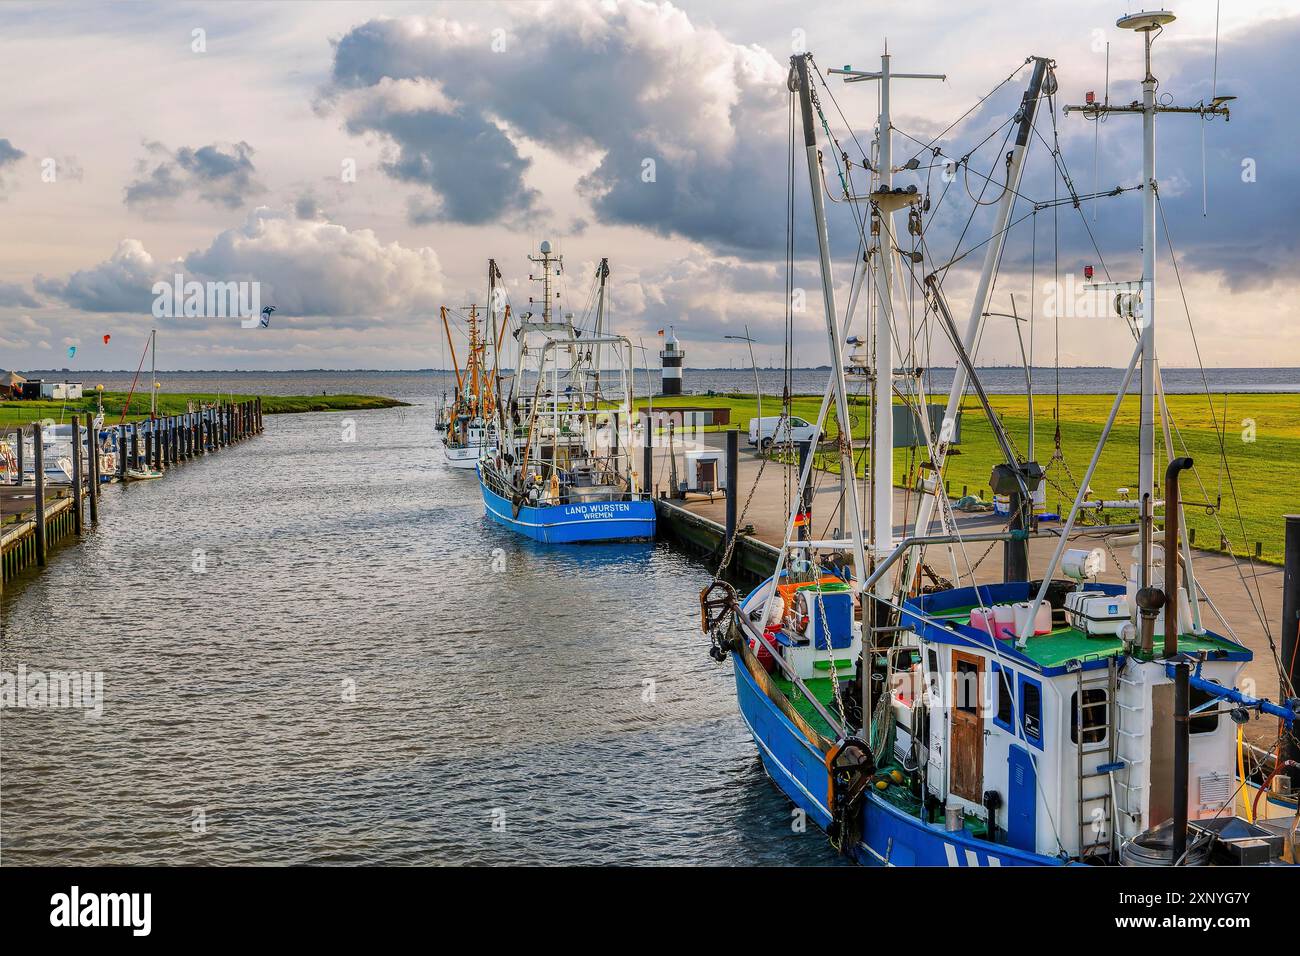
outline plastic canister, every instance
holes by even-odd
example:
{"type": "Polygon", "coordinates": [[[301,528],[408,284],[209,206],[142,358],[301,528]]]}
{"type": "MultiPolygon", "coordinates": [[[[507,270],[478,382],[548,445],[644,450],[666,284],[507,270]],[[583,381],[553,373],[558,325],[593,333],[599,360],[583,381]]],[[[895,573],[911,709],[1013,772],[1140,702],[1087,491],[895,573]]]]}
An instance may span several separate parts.
{"type": "MultiPolygon", "coordinates": [[[[1041,635],[1049,633],[1051,629],[1051,606],[1046,602],[1041,603],[1035,616],[1032,634],[1041,635]]],[[[1032,602],[1019,602],[1014,605],[1014,629],[1017,636],[1025,632],[1025,628],[1028,621],[1032,607],[1032,602]]]]}
{"type": "Polygon", "coordinates": [[[994,615],[993,609],[989,607],[977,607],[972,609],[969,621],[970,626],[988,633],[993,634],[995,630],[994,615]]]}
{"type": "Polygon", "coordinates": [[[995,626],[994,636],[1003,639],[1012,639],[1016,637],[1015,628],[1015,614],[1012,604],[997,604],[993,606],[995,626]]]}

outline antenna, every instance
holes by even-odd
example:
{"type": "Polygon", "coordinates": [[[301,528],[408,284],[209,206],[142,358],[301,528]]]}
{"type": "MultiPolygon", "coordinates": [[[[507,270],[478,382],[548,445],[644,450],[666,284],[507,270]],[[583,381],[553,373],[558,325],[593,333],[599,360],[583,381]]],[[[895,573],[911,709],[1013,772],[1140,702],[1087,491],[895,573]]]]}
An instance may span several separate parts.
{"type": "Polygon", "coordinates": [[[1139,322],[1141,363],[1141,410],[1139,432],[1139,498],[1141,535],[1138,590],[1150,586],[1152,545],[1155,516],[1155,395],[1156,341],[1155,336],[1156,206],[1158,186],[1155,169],[1155,128],[1157,115],[1161,113],[1189,113],[1204,118],[1209,115],[1229,115],[1227,103],[1232,98],[1215,95],[1210,104],[1201,103],[1194,106],[1161,105],[1156,102],[1157,81],[1152,73],[1151,54],[1154,41],[1176,17],[1168,11],[1156,10],[1127,15],[1117,20],[1117,26],[1143,35],[1145,72],[1142,81],[1142,101],[1123,105],[1090,103],[1064,106],[1064,113],[1079,112],[1094,120],[1116,113],[1138,114],[1143,117],[1143,273],[1140,282],[1098,284],[1102,288],[1138,291],[1141,305],[1139,322]]]}

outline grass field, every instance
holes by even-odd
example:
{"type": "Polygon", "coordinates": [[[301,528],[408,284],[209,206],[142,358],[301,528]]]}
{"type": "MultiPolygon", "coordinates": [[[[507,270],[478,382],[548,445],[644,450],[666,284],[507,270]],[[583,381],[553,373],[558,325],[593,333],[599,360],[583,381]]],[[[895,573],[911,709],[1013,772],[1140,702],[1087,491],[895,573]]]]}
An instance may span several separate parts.
{"type": "MultiPolygon", "coordinates": [[[[356,395],[324,395],[320,396],[262,396],[263,414],[272,414],[340,410],[359,410],[400,406],[407,403],[385,397],[356,395]]],[[[82,399],[70,402],[58,401],[0,401],[0,428],[10,428],[45,419],[66,423],[73,414],[94,414],[97,402],[93,393],[82,399]]],[[[197,407],[200,403],[244,401],[258,396],[241,394],[159,393],[158,398],[159,414],[165,416],[186,413],[190,401],[197,407]]],[[[127,399],[127,393],[105,391],[104,398],[106,421],[115,423],[119,420],[127,399]]],[[[149,413],[149,395],[137,393],[132,399],[126,421],[132,421],[147,418],[149,413]]]]}
{"type": "MultiPolygon", "coordinates": [[[[1170,395],[1169,402],[1176,453],[1190,455],[1196,463],[1192,474],[1182,479],[1187,518],[1198,547],[1218,549],[1221,531],[1206,506],[1222,501],[1216,516],[1235,554],[1260,557],[1274,563],[1282,561],[1284,514],[1300,512],[1300,485],[1295,466],[1300,460],[1300,393],[1215,394],[1213,412],[1205,395],[1170,395]],[[1216,418],[1223,435],[1222,450],[1214,422],[1216,418]]],[[[1055,461],[1055,401],[1050,395],[1035,399],[1036,459],[1047,468],[1049,510],[1068,511],[1112,405],[1113,395],[1072,395],[1060,397],[1060,459],[1055,461]]],[[[960,494],[963,486],[987,499],[990,470],[1001,459],[994,435],[976,398],[963,403],[960,452],[949,457],[945,477],[952,495],[960,494]]],[[[1126,399],[1091,483],[1095,497],[1111,499],[1122,486],[1137,491],[1139,402],[1136,396],[1126,399]]],[[[732,425],[745,430],[757,410],[753,395],[721,395],[655,399],[657,409],[680,405],[730,408],[732,425]]],[[[1029,420],[1026,396],[994,395],[989,398],[1019,452],[1026,451],[1029,420]]],[[[894,483],[914,487],[922,457],[906,448],[894,453],[894,483]]],[[[793,400],[792,414],[814,421],[821,399],[799,396],[793,400]]],[[[852,429],[860,437],[867,423],[861,401],[854,405],[852,429]]],[[[764,398],[764,414],[779,414],[779,400],[764,398]]],[[[1163,479],[1163,443],[1157,434],[1157,469],[1163,479]]],[[[1113,512],[1112,523],[1131,521],[1131,513],[1113,512]]],[[[828,433],[837,433],[833,410],[828,433]]],[[[828,460],[820,463],[835,471],[839,465],[828,460]]]]}

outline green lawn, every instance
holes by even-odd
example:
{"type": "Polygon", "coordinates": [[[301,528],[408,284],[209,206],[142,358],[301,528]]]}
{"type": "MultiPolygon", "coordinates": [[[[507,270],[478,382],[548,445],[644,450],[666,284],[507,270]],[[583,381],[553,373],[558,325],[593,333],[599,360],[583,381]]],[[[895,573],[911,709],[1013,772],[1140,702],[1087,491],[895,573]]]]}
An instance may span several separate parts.
{"type": "MultiPolygon", "coordinates": [[[[1220,530],[1204,506],[1223,498],[1218,517],[1235,553],[1253,557],[1258,543],[1264,560],[1281,562],[1283,549],[1284,514],[1300,512],[1300,483],[1295,476],[1295,463],[1300,461],[1300,393],[1214,395],[1214,414],[1224,429],[1223,456],[1205,395],[1171,395],[1169,399],[1176,451],[1194,458],[1195,470],[1182,481],[1187,517],[1198,547],[1217,548],[1220,530]]],[[[1068,510],[1114,400],[1112,395],[1073,395],[1061,397],[1061,460],[1050,464],[1054,454],[1054,401],[1050,395],[1035,398],[1036,457],[1047,469],[1049,510],[1068,510]]],[[[964,487],[987,498],[989,474],[1001,455],[978,400],[969,397],[963,405],[961,454],[950,456],[945,476],[951,494],[959,495],[964,487]]],[[[1126,398],[1091,484],[1096,497],[1115,498],[1120,486],[1136,490],[1139,400],[1126,398]]],[[[656,398],[655,407],[691,406],[731,408],[731,425],[745,431],[757,408],[752,394],[656,398]]],[[[989,396],[1019,452],[1026,452],[1028,417],[1026,396],[989,396]]],[[[897,449],[894,455],[894,482],[902,486],[915,485],[920,458],[913,450],[897,449]]],[[[793,414],[815,421],[819,397],[798,397],[793,400],[793,414]]],[[[854,403],[852,427],[860,437],[866,424],[862,404],[854,403]]],[[[779,397],[764,398],[764,414],[779,414],[779,397]]],[[[1112,512],[1112,523],[1130,520],[1131,514],[1112,512]]],[[[836,471],[839,463],[827,458],[819,464],[836,471]]],[[[1162,441],[1158,433],[1158,462],[1163,460],[1162,441]]],[[[837,431],[833,409],[828,433],[837,431]]]]}
{"type": "MultiPolygon", "coordinates": [[[[359,395],[324,395],[320,396],[261,396],[263,413],[271,414],[337,410],[359,410],[399,406],[407,404],[391,398],[359,395]]],[[[0,401],[0,428],[10,428],[43,419],[52,419],[57,422],[67,422],[73,414],[94,414],[97,400],[93,393],[82,399],[70,402],[58,401],[0,401]]],[[[187,411],[189,402],[194,402],[196,407],[202,402],[242,402],[258,396],[241,394],[159,393],[158,398],[159,414],[164,416],[181,414],[187,411]]],[[[106,392],[103,399],[107,422],[117,422],[126,404],[127,392],[106,392]]],[[[147,418],[149,413],[149,396],[138,392],[132,399],[126,421],[132,421],[147,418]]]]}

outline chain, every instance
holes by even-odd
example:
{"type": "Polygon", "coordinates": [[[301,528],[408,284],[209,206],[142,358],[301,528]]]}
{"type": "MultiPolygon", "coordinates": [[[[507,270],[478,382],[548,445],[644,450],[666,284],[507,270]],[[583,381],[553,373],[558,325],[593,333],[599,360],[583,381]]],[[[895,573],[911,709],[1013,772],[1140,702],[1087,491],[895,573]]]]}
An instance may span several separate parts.
{"type": "MultiPolygon", "coordinates": [[[[715,581],[719,580],[722,574],[728,566],[732,557],[736,541],[740,534],[740,529],[761,481],[762,474],[770,458],[761,455],[762,443],[762,423],[760,419],[759,426],[759,438],[760,466],[742,509],[737,519],[736,528],[731,536],[727,540],[723,555],[717,571],[714,576],[715,581]]],[[[784,409],[777,424],[778,432],[787,415],[784,409]]]]}

